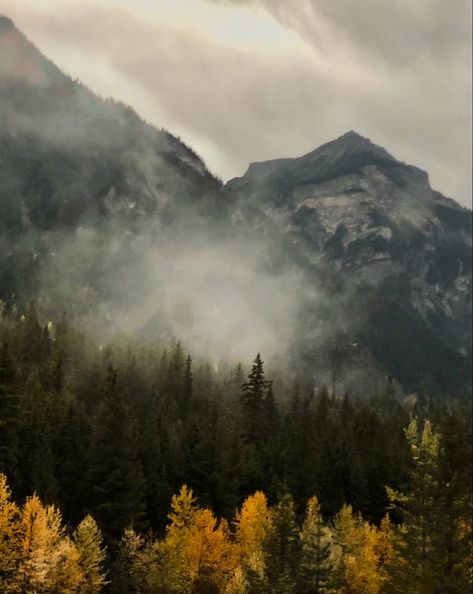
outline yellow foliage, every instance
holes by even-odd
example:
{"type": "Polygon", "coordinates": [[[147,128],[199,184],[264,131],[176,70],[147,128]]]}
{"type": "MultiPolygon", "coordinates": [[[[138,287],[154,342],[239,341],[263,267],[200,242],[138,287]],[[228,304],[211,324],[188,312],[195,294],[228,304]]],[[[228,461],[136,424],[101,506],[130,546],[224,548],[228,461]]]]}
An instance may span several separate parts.
{"type": "Polygon", "coordinates": [[[21,557],[20,542],[20,511],[14,502],[11,501],[10,494],[5,475],[0,474],[0,590],[6,594],[17,591],[15,587],[15,578],[19,562],[21,557]]]}
{"type": "Polygon", "coordinates": [[[79,554],[72,542],[65,536],[60,512],[53,506],[43,506],[38,497],[34,495],[26,500],[22,510],[20,525],[21,538],[20,543],[22,557],[18,572],[18,582],[24,594],[59,591],[65,594],[77,592],[82,579],[81,573],[78,562],[79,554]]]}
{"type": "Polygon", "coordinates": [[[223,587],[229,581],[236,566],[236,557],[226,522],[218,522],[210,510],[197,507],[191,490],[184,486],[178,495],[173,497],[171,514],[169,515],[170,523],[167,528],[166,537],[161,547],[164,557],[164,571],[168,574],[167,582],[176,586],[179,592],[185,593],[192,592],[198,583],[214,584],[216,590],[223,587]]]}
{"type": "Polygon", "coordinates": [[[236,516],[236,538],[239,545],[239,550],[242,561],[246,561],[253,560],[255,563],[255,557],[259,559],[263,544],[271,525],[271,516],[266,497],[260,490],[253,495],[248,497],[244,502],[241,509],[236,516]]]}
{"type": "Polygon", "coordinates": [[[387,533],[382,536],[377,528],[362,519],[360,515],[354,515],[351,506],[344,505],[335,519],[334,524],[337,541],[342,551],[342,592],[346,594],[379,594],[384,575],[380,568],[382,553],[387,554],[389,549],[387,533]]]}

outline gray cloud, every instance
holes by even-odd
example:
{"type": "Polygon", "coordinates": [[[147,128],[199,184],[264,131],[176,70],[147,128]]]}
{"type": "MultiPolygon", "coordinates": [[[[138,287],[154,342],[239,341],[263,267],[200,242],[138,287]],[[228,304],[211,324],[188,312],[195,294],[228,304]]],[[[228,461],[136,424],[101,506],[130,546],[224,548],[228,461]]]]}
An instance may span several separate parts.
{"type": "Polygon", "coordinates": [[[292,3],[285,0],[206,0],[210,3],[224,5],[240,5],[252,8],[260,5],[284,26],[296,30],[308,42],[318,48],[333,51],[336,42],[365,57],[379,58],[395,64],[409,64],[424,55],[440,60],[458,57],[458,52],[464,53],[463,58],[467,58],[470,33],[469,21],[470,3],[465,0],[452,0],[447,3],[443,0],[419,0],[414,3],[409,0],[360,0],[356,2],[349,0],[336,0],[330,3],[323,0],[300,0],[292,3]]]}
{"type": "Polygon", "coordinates": [[[395,156],[428,170],[434,187],[468,205],[471,199],[470,88],[470,59],[469,2],[430,0],[388,2],[383,0],[334,1],[286,0],[188,0],[180,2],[197,11],[194,25],[161,19],[159,10],[143,0],[135,2],[62,2],[59,12],[52,2],[19,6],[14,0],[6,0],[1,7],[38,46],[71,75],[79,77],[95,91],[125,100],[154,123],[181,135],[205,158],[212,171],[226,178],[242,174],[250,161],[302,154],[352,128],[387,148],[395,156]],[[238,6],[247,19],[252,16],[275,30],[275,41],[266,46],[241,33],[239,40],[212,33],[200,12],[204,7],[219,12],[238,6]]]}

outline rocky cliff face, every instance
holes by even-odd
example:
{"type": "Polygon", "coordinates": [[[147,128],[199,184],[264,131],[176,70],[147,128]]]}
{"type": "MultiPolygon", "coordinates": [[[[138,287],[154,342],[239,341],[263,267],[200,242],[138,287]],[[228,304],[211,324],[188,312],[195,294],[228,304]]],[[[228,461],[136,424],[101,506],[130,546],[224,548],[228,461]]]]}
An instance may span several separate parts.
{"type": "Polygon", "coordinates": [[[457,393],[463,391],[471,379],[471,213],[430,188],[426,172],[396,160],[387,151],[352,131],[304,156],[251,164],[246,174],[222,187],[192,150],[170,133],[153,128],[125,105],[97,97],[83,85],[64,75],[19,32],[8,18],[0,20],[0,298],[14,308],[33,296],[52,311],[65,307],[72,316],[96,310],[109,319],[120,305],[145,311],[164,295],[162,287],[176,282],[182,291],[168,299],[182,310],[178,315],[188,321],[192,301],[199,300],[200,327],[221,326],[232,342],[244,321],[251,326],[270,310],[268,339],[284,342],[303,373],[339,389],[371,389],[389,375],[397,379],[406,391],[421,389],[457,393]],[[235,325],[227,322],[241,303],[251,298],[251,321],[241,307],[235,325]],[[150,281],[150,260],[155,278],[150,281]]]}

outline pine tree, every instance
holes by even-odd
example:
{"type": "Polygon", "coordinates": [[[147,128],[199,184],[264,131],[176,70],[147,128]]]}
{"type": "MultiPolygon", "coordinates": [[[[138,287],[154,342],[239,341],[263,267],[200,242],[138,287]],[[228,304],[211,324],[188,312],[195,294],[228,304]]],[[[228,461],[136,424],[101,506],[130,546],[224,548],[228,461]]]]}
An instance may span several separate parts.
{"type": "Polygon", "coordinates": [[[245,439],[249,442],[254,443],[258,441],[264,420],[264,403],[267,390],[271,383],[265,379],[264,368],[264,363],[259,352],[253,363],[252,370],[248,377],[248,381],[242,384],[242,405],[244,416],[245,429],[244,434],[245,439]]]}
{"type": "Polygon", "coordinates": [[[471,514],[472,504],[472,432],[471,416],[464,412],[454,414],[450,411],[445,411],[442,416],[440,429],[439,460],[438,458],[440,495],[438,503],[439,509],[436,531],[438,535],[439,573],[440,588],[443,594],[465,594],[472,590],[472,518],[471,514]]]}
{"type": "Polygon", "coordinates": [[[297,574],[298,560],[300,556],[299,548],[300,544],[298,536],[295,509],[292,497],[285,495],[280,500],[271,510],[271,524],[264,544],[267,579],[273,594],[297,594],[297,574]]]}
{"type": "MultiPolygon", "coordinates": [[[[471,486],[459,485],[464,481],[464,477],[458,482],[458,472],[469,467],[469,461],[460,462],[457,456],[466,454],[463,449],[456,453],[449,451],[451,435],[444,438],[433,430],[430,422],[426,420],[422,432],[418,430],[417,420],[412,420],[405,432],[410,446],[413,466],[410,475],[410,488],[404,493],[388,488],[388,494],[392,507],[402,517],[402,524],[395,540],[399,561],[391,565],[388,591],[399,593],[408,587],[421,594],[464,594],[471,590],[471,572],[469,568],[471,533],[471,521],[470,510],[471,486]]],[[[453,431],[458,434],[458,426],[453,431]]],[[[469,447],[465,439],[465,449],[469,447]]]]}
{"type": "Polygon", "coordinates": [[[301,559],[299,567],[299,583],[298,594],[326,594],[332,591],[333,582],[332,577],[334,570],[336,553],[333,536],[329,528],[324,525],[320,509],[320,505],[316,497],[311,497],[307,504],[305,519],[300,533],[301,549],[301,559]]]}
{"type": "Polygon", "coordinates": [[[181,409],[180,413],[182,418],[186,418],[189,414],[193,398],[193,381],[192,360],[190,354],[186,357],[183,379],[183,397],[182,402],[181,409]]]}
{"type": "Polygon", "coordinates": [[[142,529],[146,524],[144,516],[144,481],[140,462],[138,458],[136,439],[129,413],[117,385],[117,375],[113,367],[109,367],[107,379],[101,393],[101,402],[94,420],[89,454],[90,466],[88,478],[91,487],[90,508],[102,529],[106,538],[117,538],[127,526],[132,525],[142,529]]]}
{"type": "Polygon", "coordinates": [[[16,476],[19,452],[18,449],[18,430],[20,411],[20,406],[18,393],[15,381],[16,374],[13,362],[10,356],[8,345],[5,341],[0,348],[0,472],[3,472],[9,476],[11,481],[16,476]]]}
{"type": "Polygon", "coordinates": [[[52,503],[57,501],[58,488],[54,455],[52,449],[52,417],[49,396],[42,386],[38,370],[34,370],[30,374],[27,381],[22,390],[21,399],[21,416],[18,434],[21,453],[20,461],[21,471],[20,495],[25,496],[35,491],[45,502],[52,503]]]}
{"type": "Polygon", "coordinates": [[[88,466],[87,453],[87,447],[90,442],[90,422],[86,414],[83,404],[79,402],[71,402],[59,428],[58,447],[59,451],[57,458],[58,462],[57,469],[57,474],[59,482],[59,494],[63,515],[68,523],[76,525],[84,514],[84,507],[86,503],[88,490],[85,481],[88,466]]]}
{"type": "Polygon", "coordinates": [[[103,545],[101,533],[96,523],[92,517],[88,515],[80,523],[73,535],[73,540],[78,552],[78,562],[81,572],[81,583],[80,590],[81,594],[99,594],[103,589],[107,582],[104,566],[106,555],[103,545]]]}
{"type": "Polygon", "coordinates": [[[436,533],[439,519],[438,503],[439,499],[438,465],[439,449],[439,435],[434,432],[430,422],[426,420],[422,433],[418,428],[417,421],[413,419],[406,430],[406,436],[411,448],[413,466],[410,479],[410,490],[405,494],[388,488],[388,494],[392,507],[402,517],[402,525],[396,541],[399,554],[403,561],[402,565],[392,567],[392,577],[389,588],[394,592],[414,591],[420,594],[430,594],[438,591],[439,569],[436,547],[439,537],[436,533]]]}
{"type": "Polygon", "coordinates": [[[276,415],[273,393],[271,387],[272,383],[265,379],[264,365],[259,352],[254,361],[251,372],[248,377],[248,381],[242,384],[241,406],[242,414],[242,430],[243,454],[241,459],[242,463],[243,494],[246,495],[266,486],[265,481],[268,471],[266,456],[267,452],[268,426],[265,417],[266,408],[272,407],[271,414],[276,415]],[[268,390],[270,390],[269,400],[267,400],[268,390]]]}

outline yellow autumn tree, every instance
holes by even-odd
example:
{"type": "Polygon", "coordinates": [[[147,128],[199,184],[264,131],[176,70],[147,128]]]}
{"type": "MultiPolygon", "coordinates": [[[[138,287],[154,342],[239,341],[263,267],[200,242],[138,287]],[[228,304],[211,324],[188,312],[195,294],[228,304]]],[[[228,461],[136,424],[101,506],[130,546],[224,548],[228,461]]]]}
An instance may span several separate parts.
{"type": "Polygon", "coordinates": [[[334,520],[335,539],[341,550],[340,583],[339,592],[345,594],[378,594],[382,581],[379,569],[379,551],[378,532],[376,528],[363,520],[359,514],[354,514],[351,506],[344,505],[334,520]]]}
{"type": "Polygon", "coordinates": [[[191,490],[183,485],[179,494],[172,497],[171,510],[165,538],[161,545],[162,558],[161,562],[169,591],[185,594],[197,594],[211,592],[223,592],[227,583],[231,577],[236,561],[234,547],[231,542],[228,527],[225,522],[218,522],[211,510],[198,508],[191,490]]]}
{"type": "Polygon", "coordinates": [[[21,560],[17,574],[17,583],[19,590],[24,594],[35,594],[39,592],[60,592],[64,594],[72,594],[78,592],[81,581],[81,573],[79,565],[79,553],[71,541],[65,536],[60,512],[53,506],[43,506],[38,497],[34,495],[26,500],[22,510],[20,522],[20,544],[21,560]]]}
{"type": "Polygon", "coordinates": [[[0,474],[0,591],[6,594],[18,592],[16,580],[16,577],[21,556],[20,537],[20,510],[11,499],[10,492],[5,475],[0,474]]]}
{"type": "MultiPolygon", "coordinates": [[[[245,593],[250,587],[252,582],[264,583],[265,571],[264,544],[271,526],[271,513],[264,493],[259,491],[245,499],[240,511],[236,513],[235,530],[239,563],[236,569],[237,573],[234,578],[235,584],[240,584],[241,592],[245,593]]],[[[240,594],[240,590],[235,590],[236,594],[240,594]]]]}
{"type": "Polygon", "coordinates": [[[400,536],[396,531],[388,514],[386,514],[382,520],[377,533],[376,552],[378,557],[378,561],[380,581],[381,588],[389,579],[389,573],[392,568],[402,565],[402,560],[398,552],[397,543],[400,536]]]}

